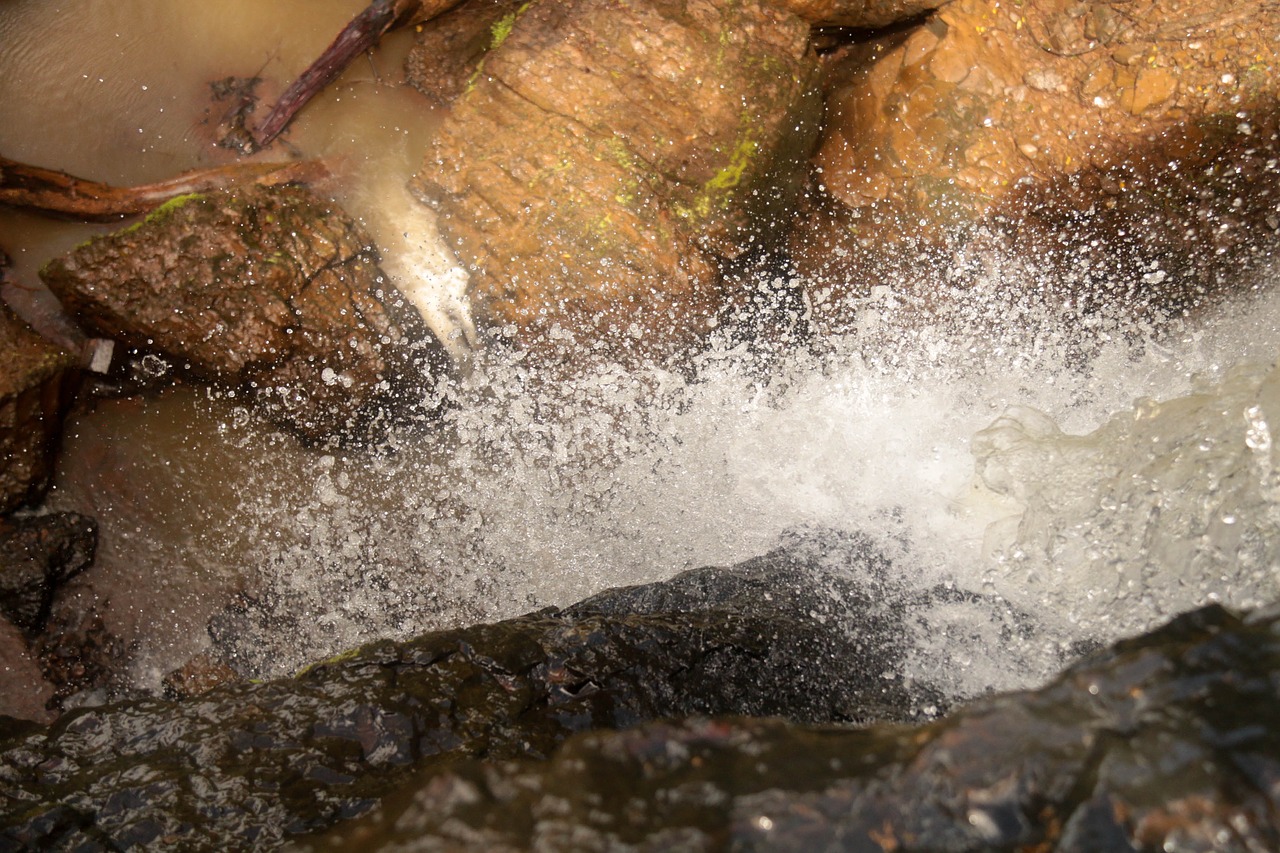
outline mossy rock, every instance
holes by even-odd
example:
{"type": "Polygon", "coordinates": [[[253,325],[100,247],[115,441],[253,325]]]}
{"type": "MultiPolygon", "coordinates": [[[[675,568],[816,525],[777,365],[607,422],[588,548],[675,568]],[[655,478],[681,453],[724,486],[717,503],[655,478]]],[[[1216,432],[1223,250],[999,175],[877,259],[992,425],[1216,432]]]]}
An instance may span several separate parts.
{"type": "Polygon", "coordinates": [[[751,235],[769,233],[769,223],[798,193],[821,113],[816,88],[817,65],[806,22],[768,3],[709,0],[610,3],[603,0],[573,0],[563,3],[534,2],[511,19],[501,18],[501,38],[447,117],[413,186],[441,210],[441,228],[472,273],[471,296],[482,324],[534,348],[564,341],[576,355],[595,350],[615,356],[659,356],[703,337],[729,295],[721,285],[716,264],[740,251],[751,235]]]}

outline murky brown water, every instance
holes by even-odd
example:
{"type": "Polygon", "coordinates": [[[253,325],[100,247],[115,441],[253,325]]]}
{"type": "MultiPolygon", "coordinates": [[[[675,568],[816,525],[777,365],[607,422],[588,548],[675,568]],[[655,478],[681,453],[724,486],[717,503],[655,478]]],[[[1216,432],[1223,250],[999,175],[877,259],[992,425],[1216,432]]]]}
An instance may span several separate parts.
{"type": "MultiPolygon", "coordinates": [[[[212,101],[209,83],[228,76],[262,76],[258,116],[366,3],[362,0],[210,0],[197,4],[164,0],[5,0],[0,11],[0,152],[10,158],[121,186],[160,180],[188,169],[231,162],[236,156],[213,143],[224,105],[212,101]]],[[[100,519],[102,533],[97,566],[75,586],[80,605],[95,601],[107,608],[108,626],[130,641],[147,634],[149,682],[206,644],[204,624],[238,582],[236,564],[243,551],[234,518],[239,495],[252,479],[258,492],[297,488],[306,452],[285,436],[248,425],[233,403],[209,398],[203,391],[178,388],[157,397],[99,401],[69,421],[51,507],[81,510],[100,519]]],[[[403,80],[403,61],[413,34],[394,33],[307,106],[281,141],[260,158],[324,157],[334,166],[335,180],[323,187],[362,221],[380,246],[395,245],[399,225],[387,211],[405,206],[399,189],[415,167],[439,117],[403,80]]],[[[120,226],[72,223],[0,208],[0,245],[13,257],[16,286],[5,298],[37,322],[49,322],[37,271],[46,261],[91,236],[120,226]]]]}

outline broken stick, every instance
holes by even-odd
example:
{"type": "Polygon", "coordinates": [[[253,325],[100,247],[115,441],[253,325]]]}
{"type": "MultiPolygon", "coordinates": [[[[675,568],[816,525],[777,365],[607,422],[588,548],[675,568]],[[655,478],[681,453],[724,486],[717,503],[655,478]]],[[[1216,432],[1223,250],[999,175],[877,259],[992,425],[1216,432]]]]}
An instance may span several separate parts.
{"type": "Polygon", "coordinates": [[[266,147],[278,136],[307,102],[341,74],[354,58],[374,46],[387,32],[403,26],[425,22],[460,4],[463,0],[375,0],[366,9],[348,23],[323,53],[294,81],[280,98],[254,134],[258,148],[266,147]]]}
{"type": "Polygon", "coordinates": [[[109,220],[148,212],[174,196],[196,192],[203,192],[248,183],[267,185],[314,182],[329,176],[324,164],[316,160],[275,163],[240,163],[190,171],[160,182],[132,187],[118,187],[73,176],[64,172],[24,164],[0,156],[0,204],[31,209],[86,220],[109,220]]]}

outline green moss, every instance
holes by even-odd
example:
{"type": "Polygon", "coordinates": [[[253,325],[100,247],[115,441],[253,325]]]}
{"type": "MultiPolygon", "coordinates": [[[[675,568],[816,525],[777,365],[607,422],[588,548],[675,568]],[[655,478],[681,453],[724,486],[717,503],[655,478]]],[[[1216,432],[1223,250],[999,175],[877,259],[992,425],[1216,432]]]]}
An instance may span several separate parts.
{"type": "Polygon", "coordinates": [[[741,182],[744,172],[755,156],[759,148],[758,143],[753,139],[740,137],[731,155],[729,163],[723,168],[704,185],[704,193],[714,193],[727,191],[736,188],[741,182]]]}
{"type": "Polygon", "coordinates": [[[468,95],[474,90],[479,78],[482,74],[485,62],[485,58],[482,58],[468,79],[461,94],[468,95]]]}
{"type": "Polygon", "coordinates": [[[191,201],[202,199],[207,195],[203,193],[188,193],[172,197],[157,207],[147,215],[144,221],[147,224],[158,224],[191,201]]]}
{"type": "Polygon", "coordinates": [[[689,205],[673,205],[674,212],[686,220],[700,221],[707,219],[715,212],[727,208],[760,152],[760,146],[754,121],[749,111],[744,110],[740,117],[739,129],[734,145],[727,158],[726,164],[701,186],[689,205]]]}
{"type": "Polygon", "coordinates": [[[524,3],[514,11],[506,15],[494,23],[491,28],[491,35],[490,50],[498,48],[509,36],[517,20],[529,7],[530,3],[524,3]]]}
{"type": "MultiPolygon", "coordinates": [[[[172,197],[155,208],[143,219],[137,221],[115,233],[115,235],[126,235],[136,232],[145,224],[157,224],[163,221],[174,212],[194,200],[205,198],[205,193],[193,192],[172,197]]],[[[76,247],[77,250],[92,243],[96,238],[92,238],[76,247]]]]}
{"type": "MultiPolygon", "coordinates": [[[[530,3],[525,3],[513,11],[493,23],[490,29],[491,37],[488,50],[492,51],[500,47],[509,37],[517,20],[529,7],[530,3]]],[[[462,94],[467,95],[473,91],[482,74],[487,56],[486,52],[486,56],[481,58],[465,85],[462,94]]]]}

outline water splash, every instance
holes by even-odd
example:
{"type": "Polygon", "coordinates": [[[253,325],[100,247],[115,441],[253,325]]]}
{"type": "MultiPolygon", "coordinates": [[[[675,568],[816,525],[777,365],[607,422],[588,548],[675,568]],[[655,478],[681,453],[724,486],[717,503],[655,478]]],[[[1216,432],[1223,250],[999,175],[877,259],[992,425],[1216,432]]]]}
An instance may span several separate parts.
{"type": "Polygon", "coordinates": [[[1277,299],[1151,328],[1115,317],[1084,325],[1070,308],[1036,308],[1035,322],[991,328],[989,317],[1032,312],[1016,293],[1034,292],[997,265],[935,323],[902,322],[880,294],[860,303],[854,332],[823,336],[813,346],[776,351],[725,338],[688,373],[602,368],[567,382],[515,356],[481,359],[469,379],[450,390],[454,402],[442,425],[400,432],[378,455],[330,453],[311,460],[298,491],[245,492],[239,515],[258,545],[250,561],[264,571],[250,586],[248,613],[227,625],[229,642],[247,668],[277,674],[366,640],[518,614],[540,606],[566,604],[606,587],[659,580],[688,567],[732,562],[765,552],[794,527],[859,531],[873,535],[909,582],[994,595],[1005,604],[981,611],[945,603],[923,614],[913,674],[965,694],[1034,683],[1057,669],[1067,648],[1141,629],[1208,599],[1248,606],[1277,596],[1271,547],[1277,496],[1268,422],[1277,423],[1275,379],[1266,362],[1277,299]],[[1009,626],[1034,621],[1031,635],[1009,626]]]}

